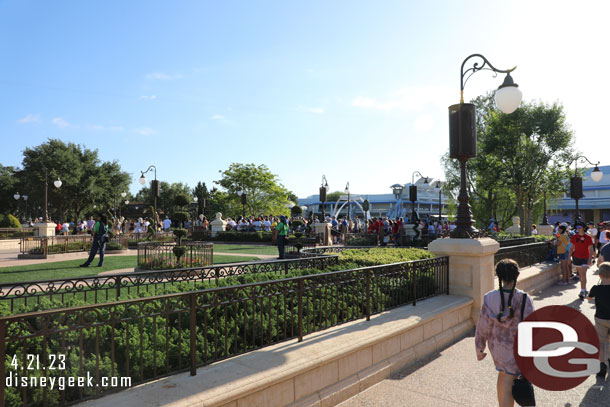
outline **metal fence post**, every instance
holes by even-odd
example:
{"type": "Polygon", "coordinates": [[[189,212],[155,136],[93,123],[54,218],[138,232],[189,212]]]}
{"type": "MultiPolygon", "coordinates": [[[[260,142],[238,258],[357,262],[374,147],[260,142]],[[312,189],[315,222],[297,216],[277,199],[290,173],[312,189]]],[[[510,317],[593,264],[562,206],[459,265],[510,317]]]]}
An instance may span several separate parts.
{"type": "Polygon", "coordinates": [[[0,361],[3,361],[0,364],[0,378],[3,378],[0,381],[0,406],[4,407],[6,402],[5,399],[5,389],[6,381],[4,380],[6,377],[6,367],[5,363],[6,357],[6,333],[7,329],[6,325],[6,321],[0,321],[0,361]]]}
{"type": "Polygon", "coordinates": [[[116,278],[115,276],[116,295],[116,296],[117,301],[120,297],[121,281],[121,276],[117,276],[116,278]]]}
{"type": "Polygon", "coordinates": [[[190,375],[192,376],[196,375],[196,294],[189,294],[190,300],[190,337],[190,375]]]}
{"type": "Polygon", "coordinates": [[[366,272],[366,320],[370,322],[371,306],[370,302],[371,298],[371,291],[370,293],[371,288],[370,285],[371,273],[370,269],[367,269],[366,272]]]}
{"type": "Polygon", "coordinates": [[[416,268],[411,268],[412,280],[412,286],[413,302],[413,306],[416,306],[417,290],[416,291],[417,283],[417,279],[416,268]]]}
{"type": "Polygon", "coordinates": [[[302,342],[303,338],[303,305],[302,301],[303,285],[303,280],[302,278],[298,280],[298,315],[298,329],[299,331],[298,342],[302,342]]]}

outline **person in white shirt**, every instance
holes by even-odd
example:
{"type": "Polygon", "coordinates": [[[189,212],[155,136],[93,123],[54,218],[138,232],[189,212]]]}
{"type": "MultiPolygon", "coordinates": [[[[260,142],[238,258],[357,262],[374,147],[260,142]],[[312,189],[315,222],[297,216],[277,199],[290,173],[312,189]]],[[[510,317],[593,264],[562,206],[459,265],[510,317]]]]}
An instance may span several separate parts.
{"type": "Polygon", "coordinates": [[[170,219],[167,216],[163,221],[163,222],[164,231],[168,232],[170,228],[172,223],[170,219]]]}
{"type": "Polygon", "coordinates": [[[147,218],[144,223],[143,232],[146,233],[148,229],[149,225],[150,227],[150,222],[147,218]]]}
{"type": "Polygon", "coordinates": [[[537,226],[534,224],[532,224],[532,228],[531,235],[538,235],[538,233],[537,226]]]}
{"type": "Polygon", "coordinates": [[[255,229],[255,231],[261,231],[262,226],[262,222],[261,222],[260,218],[256,218],[256,219],[253,223],[253,225],[255,229]]]}
{"type": "Polygon", "coordinates": [[[264,226],[264,231],[271,231],[271,222],[270,222],[268,217],[265,217],[263,224],[264,226]]]}

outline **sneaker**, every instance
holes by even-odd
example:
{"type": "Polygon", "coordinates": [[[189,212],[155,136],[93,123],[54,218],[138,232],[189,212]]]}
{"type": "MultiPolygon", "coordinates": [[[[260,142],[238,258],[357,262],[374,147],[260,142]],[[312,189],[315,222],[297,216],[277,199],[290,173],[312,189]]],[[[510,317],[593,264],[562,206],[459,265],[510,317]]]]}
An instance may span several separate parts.
{"type": "Polygon", "coordinates": [[[585,298],[585,292],[583,291],[581,291],[578,296],[581,300],[584,300],[585,298]]]}
{"type": "Polygon", "coordinates": [[[605,363],[601,362],[600,363],[600,370],[597,374],[596,376],[601,378],[605,378],[607,370],[607,367],[605,363]]]}
{"type": "Polygon", "coordinates": [[[89,265],[87,264],[83,264],[79,265],[79,267],[89,267],[89,265]]]}

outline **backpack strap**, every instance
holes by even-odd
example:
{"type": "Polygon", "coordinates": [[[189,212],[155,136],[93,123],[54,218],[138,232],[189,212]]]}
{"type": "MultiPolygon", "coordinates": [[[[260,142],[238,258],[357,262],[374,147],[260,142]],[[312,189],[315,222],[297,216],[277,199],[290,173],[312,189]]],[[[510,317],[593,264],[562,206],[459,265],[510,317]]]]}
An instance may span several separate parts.
{"type": "Polygon", "coordinates": [[[527,293],[524,293],[523,296],[521,307],[521,321],[525,320],[524,319],[524,314],[525,306],[527,298],[527,293]]]}

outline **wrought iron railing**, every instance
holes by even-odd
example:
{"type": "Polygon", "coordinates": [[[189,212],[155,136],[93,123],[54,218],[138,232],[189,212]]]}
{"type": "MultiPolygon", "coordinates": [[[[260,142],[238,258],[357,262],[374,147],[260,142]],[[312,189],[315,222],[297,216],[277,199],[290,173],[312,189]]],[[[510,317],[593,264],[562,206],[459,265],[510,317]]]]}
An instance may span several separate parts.
{"type": "Polygon", "coordinates": [[[36,405],[68,404],[98,396],[118,389],[103,386],[102,377],[130,378],[133,385],[185,370],[195,376],[197,367],[297,337],[300,342],[305,335],[358,319],[369,319],[371,315],[437,295],[448,293],[448,257],[369,267],[272,281],[211,289],[9,316],[0,318],[0,360],[17,362],[0,364],[0,377],[29,376],[60,377],[91,376],[94,387],[51,389],[44,387],[7,387],[5,380],[0,380],[0,401],[10,400],[16,405],[25,405],[35,400],[36,405]],[[36,371],[28,371],[29,355],[39,355],[40,368],[36,371]],[[51,370],[51,355],[66,360],[62,370],[51,370]]]}
{"type": "Polygon", "coordinates": [[[155,269],[160,270],[176,268],[197,267],[207,266],[213,264],[213,243],[209,243],[198,241],[185,241],[181,245],[184,249],[183,255],[179,260],[176,256],[174,249],[178,245],[173,242],[142,242],[138,243],[137,258],[137,266],[142,269],[152,270],[155,269]]]}
{"type": "Polygon", "coordinates": [[[514,238],[496,239],[500,245],[501,248],[506,247],[518,246],[528,244],[535,243],[536,241],[534,237],[523,237],[521,238],[514,238]]]}
{"type": "Polygon", "coordinates": [[[181,269],[124,273],[104,276],[85,276],[74,278],[42,280],[0,284],[0,304],[4,304],[11,310],[27,310],[40,305],[41,301],[46,299],[58,307],[68,306],[71,300],[79,300],[96,303],[115,301],[133,294],[138,295],[156,295],[175,285],[187,283],[186,289],[195,289],[198,283],[206,282],[217,285],[221,278],[252,273],[274,273],[281,277],[292,271],[313,268],[323,270],[329,266],[338,264],[338,255],[315,255],[303,258],[254,262],[246,262],[181,269]]]}
{"type": "Polygon", "coordinates": [[[520,268],[524,268],[539,263],[543,262],[548,259],[549,254],[552,250],[552,245],[548,242],[540,242],[538,243],[525,244],[517,246],[501,247],[498,252],[494,256],[494,262],[496,263],[503,259],[510,258],[514,260],[519,264],[520,268]]]}
{"type": "Polygon", "coordinates": [[[31,227],[24,227],[22,228],[0,228],[0,240],[5,239],[20,239],[24,237],[30,236],[34,236],[36,232],[36,229],[31,227]]]}

